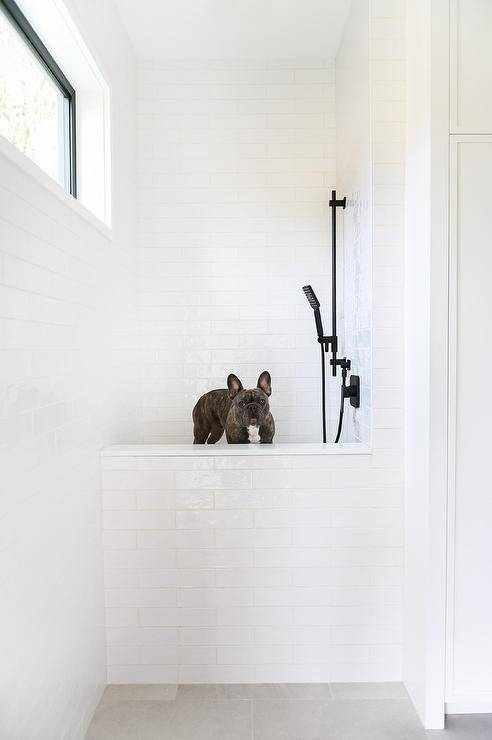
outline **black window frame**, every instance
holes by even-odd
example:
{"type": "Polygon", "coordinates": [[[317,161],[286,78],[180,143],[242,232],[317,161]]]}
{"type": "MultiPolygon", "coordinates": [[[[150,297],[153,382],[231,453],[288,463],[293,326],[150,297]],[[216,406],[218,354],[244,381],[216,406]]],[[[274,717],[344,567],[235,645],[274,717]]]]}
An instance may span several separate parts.
{"type": "Polygon", "coordinates": [[[61,92],[65,102],[63,109],[65,138],[65,188],[75,199],[77,196],[76,127],[76,91],[32,26],[14,0],[0,0],[0,9],[37,59],[61,92]]]}

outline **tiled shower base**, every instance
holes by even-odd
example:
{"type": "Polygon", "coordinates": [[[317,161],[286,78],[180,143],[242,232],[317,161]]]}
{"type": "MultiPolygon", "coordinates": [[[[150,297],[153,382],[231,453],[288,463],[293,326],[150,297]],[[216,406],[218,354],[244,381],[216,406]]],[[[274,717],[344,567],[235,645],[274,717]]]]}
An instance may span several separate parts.
{"type": "Polygon", "coordinates": [[[402,685],[396,683],[354,684],[302,684],[118,685],[110,686],[106,689],[85,740],[348,740],[439,740],[480,740],[492,737],[492,715],[451,717],[446,731],[424,731],[402,685]]]}

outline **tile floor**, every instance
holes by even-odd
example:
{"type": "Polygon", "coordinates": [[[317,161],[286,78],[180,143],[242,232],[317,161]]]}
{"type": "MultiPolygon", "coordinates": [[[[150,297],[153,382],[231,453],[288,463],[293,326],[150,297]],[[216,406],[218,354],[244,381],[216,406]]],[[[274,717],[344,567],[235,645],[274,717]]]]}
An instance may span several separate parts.
{"type": "Polygon", "coordinates": [[[401,684],[287,684],[239,685],[113,685],[106,689],[87,734],[86,740],[431,740],[492,740],[492,715],[457,716],[448,718],[447,730],[427,732],[423,730],[401,684]]]}

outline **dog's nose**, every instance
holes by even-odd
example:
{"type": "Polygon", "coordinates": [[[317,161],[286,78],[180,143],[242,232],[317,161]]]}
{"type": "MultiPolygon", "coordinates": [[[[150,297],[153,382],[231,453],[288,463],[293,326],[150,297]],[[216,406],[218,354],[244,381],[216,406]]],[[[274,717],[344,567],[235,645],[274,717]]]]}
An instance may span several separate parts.
{"type": "Polygon", "coordinates": [[[251,423],[256,424],[258,420],[259,409],[257,404],[249,404],[248,409],[249,414],[251,423]]]}

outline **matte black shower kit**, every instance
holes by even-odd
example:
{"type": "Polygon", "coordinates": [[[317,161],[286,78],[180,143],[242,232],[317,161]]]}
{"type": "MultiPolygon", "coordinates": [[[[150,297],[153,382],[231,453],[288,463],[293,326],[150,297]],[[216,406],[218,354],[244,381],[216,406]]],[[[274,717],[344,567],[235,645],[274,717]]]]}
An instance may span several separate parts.
{"type": "Polygon", "coordinates": [[[356,408],[360,407],[360,378],[356,375],[351,375],[347,386],[347,375],[351,368],[351,360],[346,358],[338,358],[337,313],[337,250],[336,209],[340,207],[346,209],[346,198],[337,200],[334,189],[329,204],[332,210],[332,333],[328,336],[324,335],[319,302],[311,285],[304,286],[303,290],[314,312],[317,334],[317,340],[320,344],[321,352],[322,405],[323,443],[326,443],[326,402],[325,353],[331,349],[332,356],[329,362],[332,368],[333,377],[337,376],[337,368],[341,367],[342,379],[339,419],[335,442],[338,443],[341,435],[344,411],[345,399],[349,397],[351,406],[356,408]]]}

